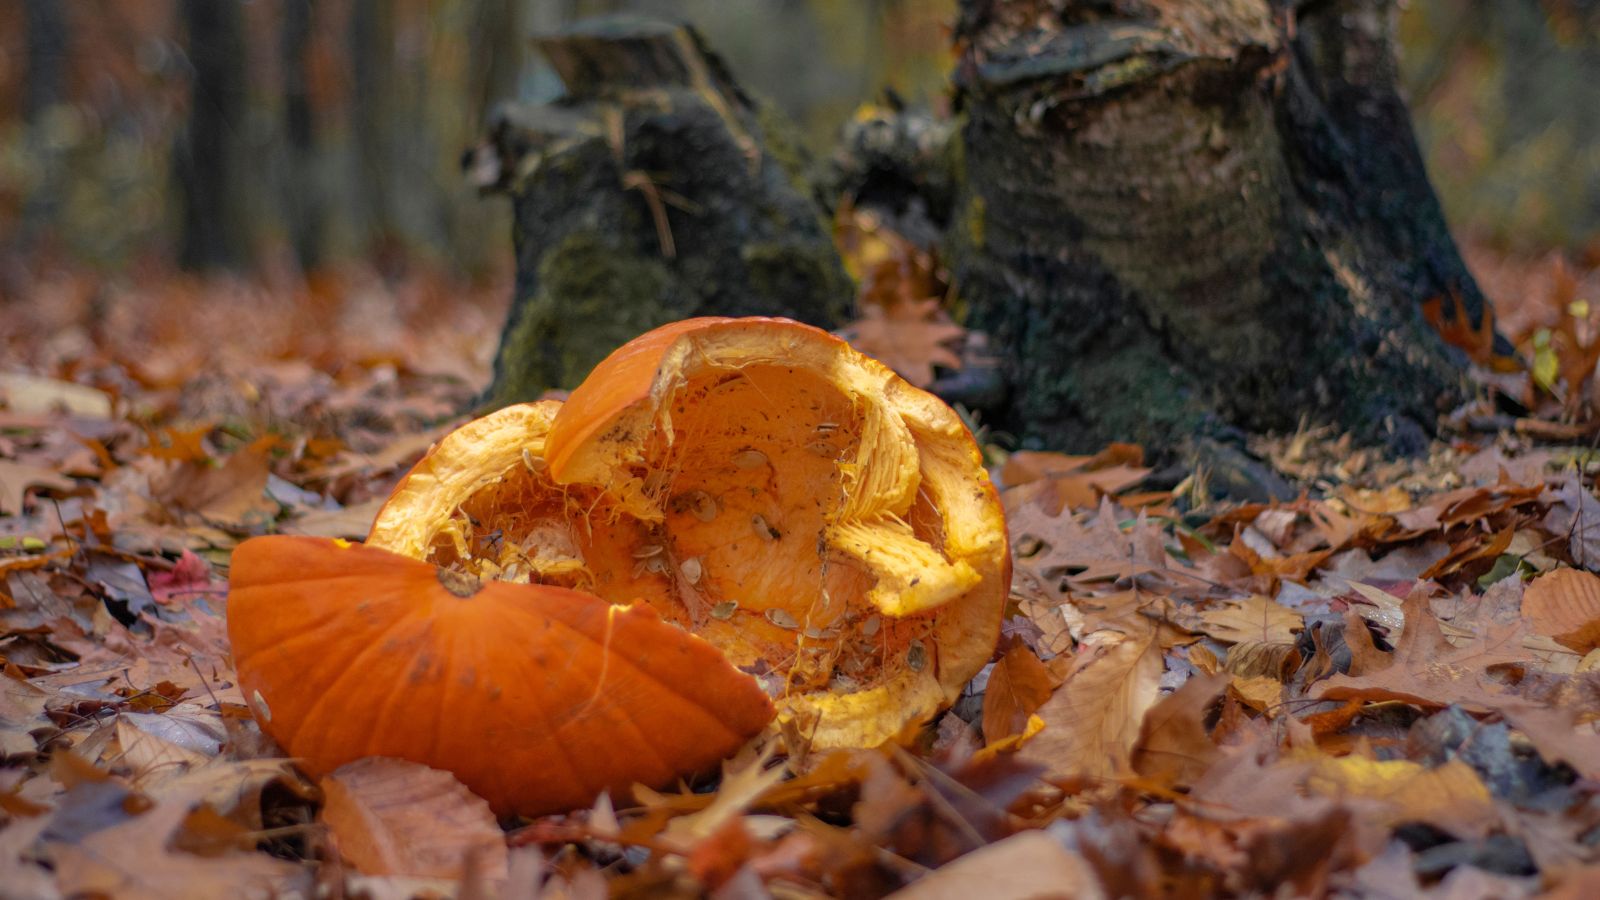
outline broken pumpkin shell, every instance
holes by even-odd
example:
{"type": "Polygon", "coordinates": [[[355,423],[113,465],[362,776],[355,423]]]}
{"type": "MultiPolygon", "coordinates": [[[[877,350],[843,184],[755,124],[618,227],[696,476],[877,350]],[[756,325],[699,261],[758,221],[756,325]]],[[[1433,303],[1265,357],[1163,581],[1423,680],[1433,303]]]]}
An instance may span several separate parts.
{"type": "Polygon", "coordinates": [[[248,539],[234,551],[227,623],[241,690],[262,727],[315,777],[366,756],[399,757],[450,771],[500,814],[538,815],[586,805],[603,790],[624,791],[637,781],[658,786],[713,765],[762,729],[773,714],[769,700],[749,677],[735,670],[715,647],[667,623],[646,605],[619,607],[562,587],[488,582],[369,546],[322,538],[277,536],[248,539]]]}
{"type": "Polygon", "coordinates": [[[872,746],[950,703],[992,653],[1008,588],[1009,561],[1002,510],[971,435],[953,410],[830,334],[785,319],[693,319],[659,328],[628,343],[602,362],[565,402],[516,405],[469,424],[446,437],[400,484],[377,518],[369,544],[485,577],[559,584],[592,592],[613,603],[650,605],[663,617],[699,635],[772,688],[777,705],[817,747],[872,746]]]}

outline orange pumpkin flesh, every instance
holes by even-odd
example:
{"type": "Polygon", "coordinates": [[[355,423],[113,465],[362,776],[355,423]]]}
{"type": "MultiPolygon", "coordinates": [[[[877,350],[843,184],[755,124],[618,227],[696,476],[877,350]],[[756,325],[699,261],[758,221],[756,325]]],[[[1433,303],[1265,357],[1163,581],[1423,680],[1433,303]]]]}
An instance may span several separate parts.
{"type": "Polygon", "coordinates": [[[624,790],[636,781],[658,785],[708,767],[731,753],[771,719],[772,705],[754,683],[733,669],[717,649],[659,618],[648,606],[618,607],[560,587],[475,581],[465,576],[376,548],[327,539],[278,536],[246,540],[233,554],[228,622],[241,688],[261,726],[316,776],[364,756],[396,756],[450,771],[500,813],[542,814],[587,805],[601,790],[624,790]]]}
{"type": "Polygon", "coordinates": [[[527,404],[500,411],[450,434],[400,485],[378,518],[368,543],[484,577],[561,584],[592,592],[615,604],[649,604],[663,617],[700,635],[760,682],[817,746],[871,746],[952,701],[994,648],[1009,575],[1003,516],[970,434],[949,408],[823,331],[779,319],[697,319],[666,326],[631,342],[600,364],[564,404],[527,404]]]}

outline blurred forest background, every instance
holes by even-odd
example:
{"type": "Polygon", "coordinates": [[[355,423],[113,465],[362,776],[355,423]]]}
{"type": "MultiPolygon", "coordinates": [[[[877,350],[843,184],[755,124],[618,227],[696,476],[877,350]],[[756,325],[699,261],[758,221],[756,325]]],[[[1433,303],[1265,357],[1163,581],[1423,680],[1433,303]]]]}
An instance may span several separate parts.
{"type": "MultiPolygon", "coordinates": [[[[688,19],[700,28],[747,89],[786,112],[819,158],[855,108],[890,87],[910,102],[943,105],[954,0],[612,0],[12,0],[0,5],[0,291],[10,293],[56,267],[111,273],[180,268],[294,275],[362,261],[385,271],[415,265],[473,279],[502,278],[511,266],[507,203],[479,198],[460,173],[459,160],[498,101],[548,101],[562,88],[524,39],[586,15],[638,12],[688,19]]],[[[1559,251],[1587,269],[1600,263],[1600,1],[1581,0],[1412,0],[1402,5],[1403,65],[1420,141],[1451,222],[1493,295],[1497,264],[1559,251]]]]}

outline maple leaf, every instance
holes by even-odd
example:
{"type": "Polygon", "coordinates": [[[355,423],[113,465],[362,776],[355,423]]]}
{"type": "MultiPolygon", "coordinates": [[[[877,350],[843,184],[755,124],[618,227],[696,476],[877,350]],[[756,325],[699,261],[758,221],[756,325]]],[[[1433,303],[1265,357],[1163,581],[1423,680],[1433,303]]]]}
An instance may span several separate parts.
{"type": "Polygon", "coordinates": [[[1521,622],[1507,625],[1487,624],[1462,647],[1452,646],[1429,608],[1425,590],[1413,590],[1403,605],[1404,629],[1388,666],[1356,676],[1338,674],[1312,685],[1309,697],[1333,700],[1355,698],[1370,701],[1396,700],[1425,708],[1441,708],[1455,703],[1472,712],[1489,712],[1510,697],[1487,672],[1495,666],[1527,663],[1527,653],[1520,647],[1525,628],[1521,622]]]}
{"type": "Polygon", "coordinates": [[[949,320],[940,310],[937,297],[924,300],[900,303],[888,308],[872,305],[863,307],[863,316],[840,333],[860,351],[879,360],[916,386],[926,388],[935,381],[934,366],[960,370],[962,359],[951,346],[963,338],[967,331],[949,320]]]}

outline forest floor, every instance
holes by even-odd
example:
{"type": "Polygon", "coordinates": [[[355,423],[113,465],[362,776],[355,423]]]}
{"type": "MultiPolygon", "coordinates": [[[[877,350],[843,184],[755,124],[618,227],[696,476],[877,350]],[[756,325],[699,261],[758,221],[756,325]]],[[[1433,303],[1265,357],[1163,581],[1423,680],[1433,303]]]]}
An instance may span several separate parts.
{"type": "MultiPolygon", "coordinates": [[[[0,744],[0,893],[8,897],[428,896],[589,897],[711,892],[715,897],[881,896],[905,887],[916,897],[1132,896],[1579,897],[1600,895],[1600,507],[1592,377],[1600,351],[1600,276],[1552,259],[1516,260],[1479,248],[1471,253],[1519,358],[1497,359],[1480,331],[1444,326],[1475,362],[1480,398],[1452,415],[1431,454],[1393,461],[1315,429],[1258,441],[1252,449],[1305,490],[1295,501],[1249,505],[1211,499],[1203,470],[1170,491],[1147,491],[1141,450],[1117,445],[1091,457],[991,449],[1010,523],[1016,573],[1000,648],[954,709],[889,747],[786,759],[747,755],[681,792],[605,798],[592,809],[533,821],[497,822],[459,785],[407,800],[383,793],[383,779],[345,775],[337,795],[300,775],[255,726],[233,679],[224,625],[229,552],[243,537],[276,531],[361,539],[392,483],[461,416],[484,383],[509,284],[465,288],[423,275],[388,281],[358,270],[289,286],[166,277],[115,281],[70,274],[39,281],[0,321],[0,744]]],[[[913,367],[960,334],[941,321],[898,350],[913,367]]]]}

